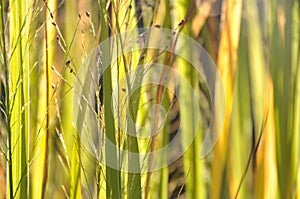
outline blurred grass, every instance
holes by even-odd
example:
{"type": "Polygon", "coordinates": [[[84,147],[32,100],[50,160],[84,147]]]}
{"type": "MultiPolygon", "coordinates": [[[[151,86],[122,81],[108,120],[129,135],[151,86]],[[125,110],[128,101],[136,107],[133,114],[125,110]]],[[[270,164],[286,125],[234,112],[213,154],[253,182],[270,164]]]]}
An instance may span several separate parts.
{"type": "MultiPolygon", "coordinates": [[[[189,48],[188,43],[183,42],[179,45],[181,56],[185,58],[177,58],[178,70],[182,76],[179,81],[179,100],[182,105],[180,112],[182,136],[182,144],[183,148],[187,148],[183,155],[184,168],[184,172],[186,180],[186,194],[187,198],[205,198],[206,196],[203,179],[204,174],[203,163],[204,161],[197,158],[200,150],[200,143],[202,131],[201,126],[197,121],[199,121],[199,115],[197,115],[198,104],[193,96],[194,90],[197,86],[197,82],[198,75],[193,67],[186,59],[192,59],[191,57],[193,49],[189,48]],[[191,138],[195,139],[191,142],[191,138]]],[[[176,1],[175,6],[177,13],[176,20],[180,27],[182,33],[190,37],[193,37],[192,28],[190,18],[192,18],[194,14],[194,9],[191,9],[195,6],[193,1],[176,1]]]]}
{"type": "MultiPolygon", "coordinates": [[[[299,20],[300,4],[299,0],[238,1],[228,0],[219,5],[217,1],[177,1],[162,0],[158,2],[146,1],[91,0],[81,1],[1,0],[0,68],[1,120],[0,127],[1,165],[6,164],[5,172],[0,172],[0,187],[6,186],[6,190],[0,189],[1,198],[173,198],[169,192],[172,183],[180,185],[180,191],[174,195],[183,198],[276,198],[281,199],[300,198],[300,65],[299,20]],[[202,115],[196,115],[193,101],[188,86],[192,85],[199,96],[203,94],[200,88],[204,86],[187,61],[179,57],[168,58],[168,52],[160,55],[153,49],[139,50],[120,57],[111,64],[111,55],[114,44],[118,46],[117,53],[121,55],[126,46],[126,37],[120,38],[102,50],[104,57],[103,61],[109,65],[100,82],[96,106],[99,127],[117,148],[109,151],[107,147],[98,147],[99,157],[94,157],[81,145],[80,138],[74,125],[73,106],[74,83],[79,77],[80,66],[85,68],[91,50],[110,36],[140,27],[170,28],[197,40],[207,51],[219,68],[226,93],[226,105],[217,100],[215,104],[215,114],[219,115],[225,105],[225,123],[219,139],[212,152],[203,160],[198,158],[201,141],[206,129],[205,112],[211,110],[210,106],[201,111],[202,115]],[[171,182],[169,166],[153,172],[143,172],[152,166],[152,156],[132,162],[129,155],[122,162],[120,149],[134,152],[151,151],[167,144],[170,140],[169,123],[165,123],[160,135],[147,139],[135,138],[133,134],[145,133],[128,121],[132,119],[139,125],[145,125],[151,104],[158,103],[167,108],[173,103],[170,94],[164,90],[160,100],[157,95],[161,88],[154,91],[145,86],[136,90],[132,99],[128,99],[126,107],[122,102],[125,95],[123,89],[130,93],[133,82],[140,85],[142,81],[138,72],[134,81],[124,74],[142,64],[152,64],[161,62],[177,70],[189,81],[169,82],[172,86],[179,87],[179,98],[184,106],[179,107],[183,147],[196,131],[196,138],[183,155],[184,182],[171,182]],[[141,173],[128,173],[103,165],[100,157],[112,159],[120,165],[125,164],[130,168],[140,168],[141,173]],[[112,92],[116,85],[118,89],[117,112],[112,105],[112,92]],[[124,123],[132,135],[127,135],[120,125],[124,123]],[[200,128],[194,127],[197,118],[201,118],[200,128]],[[125,115],[127,108],[132,115],[125,115]]],[[[193,50],[184,43],[179,43],[182,55],[191,56],[193,50]]],[[[162,161],[166,161],[169,154],[164,154],[162,161]]],[[[151,42],[156,42],[154,36],[150,35],[151,42]]],[[[199,103],[206,103],[200,98],[199,103]]]]}
{"type": "MultiPolygon", "coordinates": [[[[231,142],[235,140],[238,134],[232,130],[236,128],[235,124],[240,124],[242,123],[233,122],[232,110],[234,109],[234,92],[238,54],[238,48],[242,15],[242,1],[227,1],[222,8],[220,23],[224,27],[220,33],[220,40],[217,58],[217,65],[220,71],[222,78],[226,95],[225,114],[225,119],[223,128],[219,140],[215,146],[213,163],[212,168],[212,186],[214,190],[211,194],[211,198],[216,198],[229,197],[236,189],[238,181],[233,179],[238,175],[239,168],[231,169],[231,165],[228,161],[232,152],[234,152],[234,149],[239,147],[238,143],[235,144],[234,148],[229,146],[231,146],[231,142]],[[232,183],[228,184],[225,182],[228,178],[232,183]],[[233,123],[231,128],[231,122],[233,123]]],[[[225,105],[217,101],[215,114],[222,110],[221,107],[225,105]]],[[[234,164],[238,167],[240,165],[234,164]]]]}

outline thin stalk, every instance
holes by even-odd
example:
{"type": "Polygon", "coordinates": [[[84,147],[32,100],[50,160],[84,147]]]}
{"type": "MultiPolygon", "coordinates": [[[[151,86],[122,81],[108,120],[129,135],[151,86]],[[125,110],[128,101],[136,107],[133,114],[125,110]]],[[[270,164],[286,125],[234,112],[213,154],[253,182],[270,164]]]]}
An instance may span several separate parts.
{"type": "MultiPolygon", "coordinates": [[[[149,194],[149,189],[151,180],[151,176],[152,172],[151,170],[153,162],[153,157],[152,153],[154,152],[154,148],[156,143],[156,134],[158,122],[159,114],[158,116],[159,110],[157,105],[155,108],[154,117],[154,121],[152,125],[153,130],[152,131],[152,135],[150,142],[150,151],[148,165],[148,171],[146,180],[145,195],[145,199],[147,199],[149,194]]],[[[161,76],[160,81],[160,82],[157,88],[156,97],[156,104],[159,104],[163,103],[164,105],[168,105],[165,101],[168,96],[167,95],[166,89],[163,85],[165,80],[168,79],[170,74],[166,67],[164,69],[161,76]]],[[[167,53],[165,60],[165,64],[163,65],[171,67],[172,61],[174,55],[175,45],[176,47],[178,37],[176,37],[174,42],[171,48],[171,51],[167,53]]],[[[164,127],[164,128],[164,137],[163,139],[165,143],[166,141],[167,136],[166,127],[164,127]]]]}
{"type": "MultiPolygon", "coordinates": [[[[267,76],[267,60],[264,52],[263,33],[260,27],[259,15],[258,8],[255,1],[245,1],[246,25],[247,38],[248,62],[248,68],[247,73],[249,76],[250,105],[250,111],[252,127],[251,137],[252,143],[251,150],[253,150],[258,139],[260,135],[259,128],[263,122],[264,108],[264,101],[270,101],[266,94],[267,92],[266,86],[267,76]]],[[[258,167],[262,164],[258,160],[258,155],[263,153],[254,153],[251,170],[252,177],[251,175],[252,186],[249,190],[255,190],[252,197],[258,197],[260,193],[259,192],[255,185],[259,182],[262,182],[263,180],[258,181],[259,176],[258,171],[258,167]]]]}
{"type": "MultiPolygon", "coordinates": [[[[49,104],[49,61],[48,36],[48,27],[47,23],[48,19],[48,3],[46,0],[45,4],[46,8],[46,14],[45,21],[46,19],[45,32],[45,62],[46,82],[46,88],[45,86],[46,93],[46,97],[45,104],[48,110],[49,104]]],[[[45,125],[46,131],[46,137],[45,149],[44,170],[42,186],[42,198],[45,198],[46,188],[47,181],[48,175],[48,166],[49,146],[49,111],[46,111],[46,127],[45,125]]]]}
{"type": "Polygon", "coordinates": [[[34,132],[32,148],[33,154],[32,152],[33,161],[31,166],[32,168],[31,170],[30,197],[35,198],[46,198],[49,191],[47,184],[47,181],[49,181],[49,172],[50,164],[47,163],[49,162],[50,148],[49,144],[50,138],[50,126],[51,116],[54,110],[50,108],[51,97],[50,88],[50,82],[52,81],[52,77],[51,72],[49,67],[53,64],[54,51],[54,47],[51,43],[55,37],[56,31],[54,26],[51,22],[55,21],[56,15],[52,10],[55,10],[56,2],[55,0],[49,0],[44,2],[43,7],[44,15],[43,15],[45,23],[43,29],[44,31],[42,40],[43,44],[43,61],[41,65],[42,69],[42,72],[38,78],[35,73],[32,77],[33,82],[31,88],[38,89],[38,93],[36,99],[38,101],[32,103],[37,112],[36,121],[31,122],[35,125],[33,128],[34,132]]]}
{"type": "Polygon", "coordinates": [[[28,198],[28,166],[27,162],[28,158],[28,137],[30,125],[29,124],[29,65],[28,42],[29,19],[27,11],[30,1],[26,0],[27,1],[10,1],[11,8],[10,31],[10,48],[12,52],[10,62],[10,82],[9,86],[12,96],[8,96],[11,101],[9,109],[11,110],[11,119],[10,123],[11,133],[11,147],[15,147],[12,152],[12,169],[15,177],[12,182],[14,187],[13,192],[13,197],[17,197],[28,198]]]}
{"type": "MultiPolygon", "coordinates": [[[[154,24],[162,25],[163,28],[171,29],[171,13],[169,12],[170,8],[170,2],[171,1],[167,0],[165,1],[159,1],[155,10],[153,17],[154,24]]],[[[169,171],[168,166],[166,166],[160,170],[160,180],[158,186],[159,184],[159,197],[162,199],[167,199],[168,197],[168,185],[169,171]]],[[[149,190],[149,194],[147,188],[148,187],[150,187],[151,183],[151,170],[147,175],[145,193],[145,199],[147,199],[148,194],[149,195],[151,196],[152,192],[158,191],[156,189],[156,185],[152,184],[153,188],[149,190]]],[[[167,146],[169,139],[168,125],[167,122],[164,126],[163,131],[162,146],[167,146]]],[[[171,103],[168,94],[164,88],[165,91],[162,95],[162,100],[163,98],[162,104],[165,110],[167,110],[171,105],[171,103]]],[[[171,58],[173,53],[169,52],[170,53],[166,53],[165,60],[165,65],[167,66],[171,66],[172,64],[171,58]]],[[[165,165],[167,165],[168,157],[168,155],[166,151],[162,156],[162,160],[165,165]]],[[[151,142],[155,142],[155,137],[152,137],[154,138],[150,140],[150,152],[154,151],[154,147],[155,143],[152,144],[153,147],[151,149],[151,142]]],[[[149,156],[149,165],[153,164],[150,162],[151,158],[149,156]]],[[[173,48],[175,47],[176,43],[175,41],[174,47],[173,48]]],[[[157,116],[153,117],[157,119],[157,116]]],[[[158,92],[157,92],[158,95],[160,93],[158,92]]],[[[157,112],[156,109],[155,112],[157,112]]]]}
{"type": "Polygon", "coordinates": [[[6,49],[5,29],[4,14],[4,3],[3,5],[4,0],[0,0],[1,6],[1,33],[1,37],[3,44],[3,51],[2,49],[4,63],[3,70],[4,68],[5,78],[5,85],[6,83],[5,89],[5,93],[6,99],[5,97],[6,111],[6,126],[8,133],[8,184],[9,194],[10,198],[13,198],[13,183],[12,164],[12,149],[11,130],[10,126],[11,126],[10,122],[11,118],[10,113],[10,100],[9,95],[10,97],[9,80],[9,75],[7,58],[6,49]]]}
{"type": "MultiPolygon", "coordinates": [[[[128,172],[128,183],[127,181],[128,197],[129,199],[134,198],[134,199],[142,197],[141,192],[141,180],[140,165],[140,161],[139,157],[135,160],[130,160],[130,154],[131,152],[139,154],[139,150],[138,141],[136,137],[131,135],[132,133],[136,134],[137,133],[135,125],[137,121],[138,114],[138,110],[140,99],[140,94],[141,90],[140,87],[142,79],[143,70],[139,70],[136,74],[136,78],[132,85],[138,89],[132,94],[132,89],[128,72],[130,65],[128,65],[127,60],[124,53],[123,39],[121,34],[121,28],[119,23],[117,10],[115,5],[113,3],[112,8],[114,9],[113,12],[115,14],[116,22],[115,20],[116,29],[119,34],[117,38],[118,39],[117,44],[120,44],[122,58],[124,66],[125,75],[129,99],[128,110],[129,114],[126,114],[127,128],[127,132],[131,133],[127,135],[128,149],[128,169],[136,168],[136,173],[128,172]],[[138,101],[137,105],[134,101],[138,101]],[[132,97],[137,95],[137,98],[132,97]]],[[[137,66],[138,66],[142,63],[142,59],[139,59],[137,66]]],[[[143,56],[146,52],[145,48],[140,55],[143,56]]]]}
{"type": "Polygon", "coordinates": [[[74,73],[75,75],[78,68],[76,64],[81,63],[82,52],[78,40],[78,30],[80,30],[80,25],[82,21],[81,16],[77,13],[77,8],[79,1],[65,1],[65,28],[65,42],[66,48],[64,64],[65,64],[62,70],[63,77],[65,80],[62,85],[61,94],[63,96],[62,103],[63,107],[62,118],[62,126],[64,130],[67,149],[68,151],[68,156],[71,157],[69,174],[70,178],[69,181],[65,181],[70,185],[70,198],[72,199],[81,198],[81,170],[82,167],[81,162],[81,152],[80,139],[79,135],[75,130],[72,124],[73,122],[73,108],[71,103],[74,90],[72,89],[71,82],[74,82],[74,73]]]}
{"type": "MultiPolygon", "coordinates": [[[[110,50],[109,46],[105,46],[101,49],[103,60],[103,64],[108,66],[103,73],[103,85],[104,115],[105,129],[105,133],[108,139],[112,142],[114,146],[116,146],[115,131],[115,124],[113,112],[112,107],[111,109],[112,95],[111,67],[110,60],[110,50]]],[[[120,171],[106,166],[106,198],[122,198],[121,191],[121,186],[120,171]]],[[[101,37],[100,41],[104,41],[108,38],[109,34],[108,26],[109,27],[107,16],[106,7],[106,0],[100,0],[98,1],[100,8],[101,32],[101,37]]],[[[118,165],[117,148],[112,149],[108,148],[108,144],[105,142],[105,158],[107,159],[115,165],[118,165]]]]}
{"type": "MultiPolygon", "coordinates": [[[[160,170],[160,179],[159,194],[159,198],[162,199],[167,199],[168,197],[168,184],[169,172],[168,166],[166,166],[160,170]]],[[[162,146],[167,146],[169,139],[168,125],[167,122],[164,126],[163,131],[163,137],[162,146]]],[[[167,94],[165,94],[163,100],[162,104],[166,111],[171,105],[172,105],[169,99],[167,94]]],[[[168,154],[166,153],[164,154],[163,155],[162,160],[165,165],[167,165],[168,159],[168,154]]],[[[166,91],[165,93],[167,93],[166,91]]]]}
{"type": "MultiPolygon", "coordinates": [[[[182,147],[187,150],[183,153],[184,168],[184,172],[186,179],[186,193],[188,198],[205,198],[206,196],[203,180],[203,163],[199,158],[200,148],[201,132],[202,132],[200,123],[196,123],[199,118],[200,120],[200,115],[194,113],[199,109],[198,104],[193,98],[194,93],[197,88],[198,77],[192,65],[183,58],[177,58],[180,77],[179,82],[179,102],[184,105],[180,107],[180,112],[182,136],[182,147]],[[195,138],[191,142],[191,138],[195,138]]],[[[175,4],[178,13],[177,20],[182,27],[182,33],[192,38],[194,37],[192,30],[191,21],[190,19],[193,17],[195,5],[195,1],[184,1],[178,0],[175,4]]],[[[193,49],[191,49],[186,41],[181,41],[179,48],[182,56],[186,58],[191,58],[193,49]]]]}

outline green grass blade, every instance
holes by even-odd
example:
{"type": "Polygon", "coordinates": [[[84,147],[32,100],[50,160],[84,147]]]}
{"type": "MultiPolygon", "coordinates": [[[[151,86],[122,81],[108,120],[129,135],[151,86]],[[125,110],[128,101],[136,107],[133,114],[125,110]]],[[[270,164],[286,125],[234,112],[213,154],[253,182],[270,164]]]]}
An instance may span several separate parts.
{"type": "MultiPolygon", "coordinates": [[[[300,21],[299,17],[300,13],[300,2],[295,0],[292,10],[292,37],[291,45],[292,51],[291,59],[292,69],[292,74],[295,74],[292,82],[293,88],[292,107],[291,114],[293,118],[292,127],[293,131],[292,140],[292,147],[293,145],[292,152],[292,174],[291,179],[293,184],[296,188],[297,193],[297,172],[300,176],[300,169],[299,171],[300,165],[300,35],[300,21]]],[[[292,195],[294,196],[294,192],[292,195]]]]}
{"type": "Polygon", "coordinates": [[[67,48],[64,61],[63,73],[62,74],[66,81],[62,85],[61,96],[63,96],[62,102],[63,110],[61,114],[62,120],[62,124],[63,132],[65,132],[64,138],[66,142],[66,145],[68,153],[68,157],[71,157],[70,162],[70,168],[69,172],[70,180],[65,182],[70,184],[70,198],[72,199],[81,198],[81,168],[80,164],[81,162],[80,158],[81,156],[80,139],[78,133],[76,132],[72,123],[73,121],[73,107],[71,102],[74,90],[70,88],[70,84],[74,83],[74,75],[71,71],[77,71],[79,65],[80,65],[83,54],[80,50],[78,38],[79,38],[78,33],[80,17],[78,17],[77,7],[78,5],[78,1],[65,1],[65,11],[66,15],[64,19],[66,24],[64,28],[65,32],[65,39],[67,48]]]}
{"type": "MultiPolygon", "coordinates": [[[[7,158],[7,196],[8,194],[10,198],[13,198],[13,183],[12,162],[12,145],[11,130],[10,126],[11,126],[10,105],[10,98],[6,97],[5,101],[6,113],[6,126],[8,134],[7,145],[8,145],[7,158]]],[[[5,90],[5,94],[6,96],[10,96],[10,90],[8,86],[9,84],[9,65],[7,59],[6,49],[5,28],[5,23],[4,16],[5,18],[4,7],[4,1],[1,1],[1,9],[0,7],[1,15],[1,43],[3,46],[2,54],[3,58],[3,70],[5,74],[5,83],[6,85],[5,90]]]]}
{"type": "Polygon", "coordinates": [[[278,171],[279,197],[282,198],[290,198],[294,197],[293,188],[296,178],[297,163],[299,165],[299,157],[293,156],[297,154],[299,150],[298,140],[294,141],[299,135],[299,130],[297,124],[298,111],[294,112],[295,108],[299,100],[299,92],[296,91],[299,80],[299,53],[296,40],[299,34],[299,26],[294,26],[298,23],[299,3],[296,1],[287,1],[282,4],[277,4],[277,9],[283,11],[276,14],[273,27],[272,46],[271,65],[273,84],[274,82],[274,98],[276,141],[276,147],[278,171]],[[287,20],[285,24],[281,23],[281,19],[287,20]]]}
{"type": "MultiPolygon", "coordinates": [[[[182,136],[182,145],[183,149],[187,149],[183,155],[184,167],[184,171],[186,179],[186,192],[187,198],[206,198],[206,193],[203,181],[203,174],[204,168],[203,161],[199,159],[200,149],[201,131],[201,127],[197,122],[200,117],[195,110],[198,110],[197,104],[194,100],[193,95],[194,90],[197,89],[198,76],[195,70],[191,64],[182,58],[178,58],[179,74],[182,76],[179,80],[179,92],[180,112],[182,136]],[[193,137],[194,139],[189,147],[188,145],[193,137]]],[[[192,1],[182,1],[180,0],[175,2],[175,7],[177,11],[177,20],[178,24],[183,20],[187,20],[188,18],[193,16],[193,9],[189,9],[194,6],[192,1]]],[[[180,48],[180,55],[186,58],[191,57],[193,49],[190,49],[187,43],[183,40],[178,47],[180,48]]],[[[184,26],[181,33],[193,38],[193,35],[191,27],[191,21],[187,21],[189,22],[183,24],[184,26]]]]}
{"type": "Polygon", "coordinates": [[[11,111],[10,126],[11,130],[10,143],[12,157],[11,161],[12,167],[13,179],[10,178],[8,185],[13,186],[8,188],[10,197],[23,198],[28,198],[28,146],[29,122],[29,66],[28,41],[28,30],[30,25],[28,17],[29,3],[31,2],[27,0],[25,1],[10,1],[11,8],[10,31],[10,45],[12,53],[10,61],[10,95],[9,97],[11,102],[9,107],[11,111]]]}
{"type": "MultiPolygon", "coordinates": [[[[115,130],[115,125],[113,111],[111,106],[112,98],[112,84],[110,58],[110,53],[109,55],[110,50],[109,46],[102,46],[105,48],[100,49],[104,58],[103,63],[106,66],[108,66],[103,73],[103,86],[104,108],[105,106],[104,115],[104,120],[106,125],[105,128],[105,134],[110,141],[112,142],[113,146],[118,146],[116,145],[115,130]]],[[[121,193],[121,186],[120,171],[117,170],[106,165],[106,198],[122,198],[121,193]]],[[[105,41],[108,37],[108,27],[109,27],[106,16],[107,16],[106,7],[106,1],[100,0],[99,3],[100,10],[101,32],[101,37],[100,41],[105,41]]],[[[118,165],[119,163],[117,155],[117,149],[115,148],[111,149],[108,147],[108,143],[105,143],[105,158],[110,160],[106,160],[113,163],[114,165],[118,165]]]]}

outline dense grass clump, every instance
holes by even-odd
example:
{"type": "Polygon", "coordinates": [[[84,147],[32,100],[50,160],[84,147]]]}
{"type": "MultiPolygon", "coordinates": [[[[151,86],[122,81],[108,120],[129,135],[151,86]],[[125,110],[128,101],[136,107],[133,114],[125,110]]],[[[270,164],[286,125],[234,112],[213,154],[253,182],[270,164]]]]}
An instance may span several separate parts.
{"type": "Polygon", "coordinates": [[[0,146],[1,150],[0,167],[0,198],[127,198],[131,199],[146,198],[276,198],[281,199],[300,198],[300,25],[299,20],[300,0],[270,1],[214,0],[201,1],[195,0],[162,0],[158,1],[136,0],[87,0],[68,1],[46,0],[0,0],[0,146]]]}

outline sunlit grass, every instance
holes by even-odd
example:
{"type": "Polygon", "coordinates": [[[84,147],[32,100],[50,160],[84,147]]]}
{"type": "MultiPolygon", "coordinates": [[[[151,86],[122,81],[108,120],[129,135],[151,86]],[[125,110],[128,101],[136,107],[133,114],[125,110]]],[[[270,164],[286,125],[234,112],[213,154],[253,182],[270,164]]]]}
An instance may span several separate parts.
{"type": "MultiPolygon", "coordinates": [[[[239,1],[227,0],[217,6],[211,1],[200,2],[179,0],[143,1],[95,0],[83,1],[1,0],[0,42],[1,118],[0,128],[1,164],[6,164],[5,173],[0,172],[0,187],[6,187],[0,198],[164,198],[176,197],[191,198],[300,198],[300,62],[299,23],[300,2],[295,0],[279,1],[239,1]],[[204,47],[220,71],[226,95],[225,104],[217,98],[211,103],[215,112],[211,113],[212,107],[204,106],[205,83],[185,58],[191,57],[194,52],[187,42],[174,43],[180,50],[182,57],[166,52],[146,48],[161,40],[153,31],[143,36],[138,28],[146,27],[167,28],[194,39],[204,47]],[[178,92],[180,126],[182,131],[181,147],[189,147],[182,155],[183,174],[178,167],[173,174],[173,164],[155,171],[148,172],[158,158],[151,155],[132,158],[130,153],[151,152],[171,142],[170,132],[172,121],[168,118],[159,133],[151,138],[138,138],[134,136],[147,134],[146,130],[139,127],[151,123],[151,131],[155,131],[159,122],[157,109],[152,110],[154,120],[149,122],[152,104],[159,104],[166,109],[175,112],[173,95],[162,85],[141,85],[151,75],[158,76],[162,80],[168,79],[168,85],[178,92]],[[225,121],[218,142],[206,158],[200,160],[201,141],[205,135],[210,114],[225,115],[225,121]],[[124,54],[130,37],[124,34],[113,39],[99,49],[93,50],[108,38],[129,30],[144,41],[134,43],[133,48],[145,48],[124,54]],[[102,54],[102,63],[94,66],[106,66],[100,80],[87,78],[94,75],[89,67],[100,50],[102,54]],[[157,63],[175,69],[184,79],[169,77],[167,73],[151,74],[150,68],[157,63]],[[86,146],[81,137],[83,133],[98,134],[93,146],[86,146]],[[84,97],[90,91],[90,84],[97,88],[92,105],[84,97]],[[129,172],[110,167],[105,162],[111,162],[119,168],[136,169],[129,172]],[[147,66],[132,75],[127,74],[141,65],[147,66]],[[196,91],[197,100],[193,100],[193,92],[190,86],[196,91]],[[171,182],[172,176],[181,175],[175,182],[171,182]],[[108,138],[115,147],[111,148],[104,137],[108,138]],[[191,145],[187,145],[196,132],[196,136],[191,145]],[[112,60],[114,53],[118,55],[117,59],[112,60]],[[87,114],[95,115],[94,121],[87,114]],[[82,100],[74,102],[75,96],[82,100]],[[89,130],[96,126],[97,132],[89,130]],[[172,186],[174,193],[168,193],[172,186]]],[[[164,153],[160,160],[165,163],[172,154],[164,153]]],[[[221,125],[222,118],[216,117],[217,123],[221,125]]]]}

